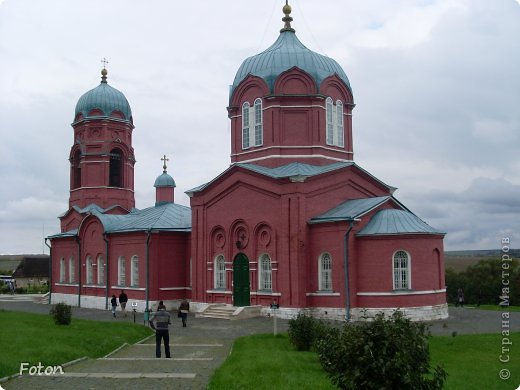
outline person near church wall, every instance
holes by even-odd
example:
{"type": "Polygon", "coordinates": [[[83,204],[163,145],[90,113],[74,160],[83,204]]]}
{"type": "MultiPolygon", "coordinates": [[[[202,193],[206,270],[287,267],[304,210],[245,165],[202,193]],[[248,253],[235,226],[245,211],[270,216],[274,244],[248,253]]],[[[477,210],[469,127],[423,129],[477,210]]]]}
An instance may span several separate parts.
{"type": "Polygon", "coordinates": [[[116,318],[116,311],[117,303],[117,299],[115,295],[112,295],[111,301],[112,311],[113,317],[116,318]]]}
{"type": "Polygon", "coordinates": [[[462,308],[464,304],[464,293],[462,289],[463,288],[459,288],[457,294],[457,299],[456,306],[458,306],[460,305],[462,308]]]}
{"type": "Polygon", "coordinates": [[[169,326],[171,323],[170,315],[162,301],[160,301],[157,312],[153,315],[149,322],[151,328],[155,330],[156,334],[156,358],[161,358],[161,341],[165,342],[164,343],[165,355],[166,358],[171,358],[169,342],[169,326]]]}
{"type": "Polygon", "coordinates": [[[190,308],[189,303],[185,298],[181,303],[179,307],[179,316],[182,320],[183,327],[186,327],[187,325],[187,318],[189,311],[190,308]]]}
{"type": "Polygon", "coordinates": [[[126,310],[126,305],[128,301],[128,298],[123,289],[121,292],[119,296],[119,301],[124,317],[128,316],[127,315],[126,310]]]}

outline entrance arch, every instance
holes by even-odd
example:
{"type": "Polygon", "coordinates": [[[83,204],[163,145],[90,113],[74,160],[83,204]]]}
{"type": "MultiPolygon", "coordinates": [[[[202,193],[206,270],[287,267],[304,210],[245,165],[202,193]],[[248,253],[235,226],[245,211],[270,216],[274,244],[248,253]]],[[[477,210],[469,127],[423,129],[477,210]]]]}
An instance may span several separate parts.
{"type": "Polygon", "coordinates": [[[249,268],[249,261],[246,255],[242,253],[238,253],[235,257],[233,264],[233,306],[250,306],[250,291],[249,268]]]}

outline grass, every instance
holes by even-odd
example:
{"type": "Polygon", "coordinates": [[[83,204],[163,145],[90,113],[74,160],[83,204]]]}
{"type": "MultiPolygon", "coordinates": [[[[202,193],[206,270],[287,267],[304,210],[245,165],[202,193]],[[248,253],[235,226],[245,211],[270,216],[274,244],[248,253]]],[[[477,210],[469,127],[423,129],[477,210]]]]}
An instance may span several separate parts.
{"type": "MultiPolygon", "coordinates": [[[[209,390],[232,389],[335,389],[322,369],[316,354],[312,352],[298,352],[290,345],[287,334],[277,336],[269,335],[256,335],[244,337],[236,340],[231,354],[222,366],[215,371],[209,386],[209,390]]],[[[499,361],[502,345],[502,336],[498,334],[465,335],[453,337],[435,336],[430,339],[431,366],[442,365],[448,373],[445,389],[509,389],[515,389],[520,383],[520,360],[517,356],[520,343],[520,333],[514,333],[510,338],[513,342],[510,355],[511,361],[503,364],[499,361]],[[507,368],[512,376],[507,380],[501,380],[498,376],[499,370],[507,368]]]]}
{"type": "Polygon", "coordinates": [[[312,389],[316,390],[325,389],[336,389],[330,382],[326,374],[322,369],[316,354],[312,352],[299,352],[293,349],[286,334],[274,336],[274,335],[265,334],[242,337],[236,340],[231,354],[222,366],[217,369],[211,380],[208,389],[212,390],[223,389],[229,390],[238,389],[253,389],[257,390],[268,389],[312,389]]]}
{"type": "Polygon", "coordinates": [[[93,358],[102,357],[125,342],[134,343],[152,334],[150,328],[130,323],[105,322],[76,319],[72,317],[71,325],[56,325],[50,315],[37,314],[0,310],[0,344],[1,348],[0,359],[0,378],[19,372],[21,363],[26,362],[31,365],[37,365],[40,361],[43,366],[51,366],[60,365],[72,360],[85,356],[93,358]]]}

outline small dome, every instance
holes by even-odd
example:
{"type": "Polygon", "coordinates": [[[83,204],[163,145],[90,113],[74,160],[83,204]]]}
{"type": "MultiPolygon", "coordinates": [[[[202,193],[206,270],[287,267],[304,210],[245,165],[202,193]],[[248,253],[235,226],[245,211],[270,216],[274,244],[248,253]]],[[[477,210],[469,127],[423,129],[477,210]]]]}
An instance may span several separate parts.
{"type": "Polygon", "coordinates": [[[159,175],[155,181],[154,186],[155,187],[157,188],[162,187],[176,187],[176,185],[174,179],[167,172],[163,172],[160,176],[159,175]]]}
{"type": "Polygon", "coordinates": [[[126,98],[123,93],[109,85],[106,80],[106,69],[103,69],[102,74],[103,76],[100,85],[82,95],[78,101],[75,110],[75,114],[74,119],[78,118],[78,114],[82,115],[84,120],[97,117],[104,118],[112,118],[117,120],[121,120],[128,123],[132,123],[132,115],[130,106],[126,98]],[[92,115],[88,114],[93,110],[99,110],[103,113],[92,115]],[[119,115],[113,115],[114,111],[120,113],[119,115]]]}
{"type": "Polygon", "coordinates": [[[241,65],[235,77],[231,90],[231,95],[237,86],[250,74],[262,78],[267,84],[272,92],[277,77],[282,73],[294,67],[301,69],[312,76],[318,87],[324,79],[335,74],[342,80],[343,80],[349,89],[351,88],[348,78],[341,66],[333,59],[319,54],[310,50],[300,42],[293,29],[283,29],[275,43],[263,52],[248,58],[241,65]]]}

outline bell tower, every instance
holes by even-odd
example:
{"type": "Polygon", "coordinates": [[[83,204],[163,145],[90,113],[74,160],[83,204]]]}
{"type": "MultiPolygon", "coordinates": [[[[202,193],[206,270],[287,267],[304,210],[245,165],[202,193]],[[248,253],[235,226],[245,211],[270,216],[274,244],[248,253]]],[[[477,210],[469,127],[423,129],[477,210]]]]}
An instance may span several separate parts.
{"type": "Polygon", "coordinates": [[[74,120],[72,124],[74,131],[74,143],[71,148],[69,157],[70,165],[70,186],[69,207],[76,206],[83,208],[91,204],[95,204],[103,208],[107,208],[118,205],[129,211],[135,206],[134,189],[134,170],[135,158],[132,143],[132,132],[134,128],[130,106],[125,96],[119,91],[108,84],[106,67],[101,70],[101,80],[100,85],[81,96],[76,106],[74,120]]]}

